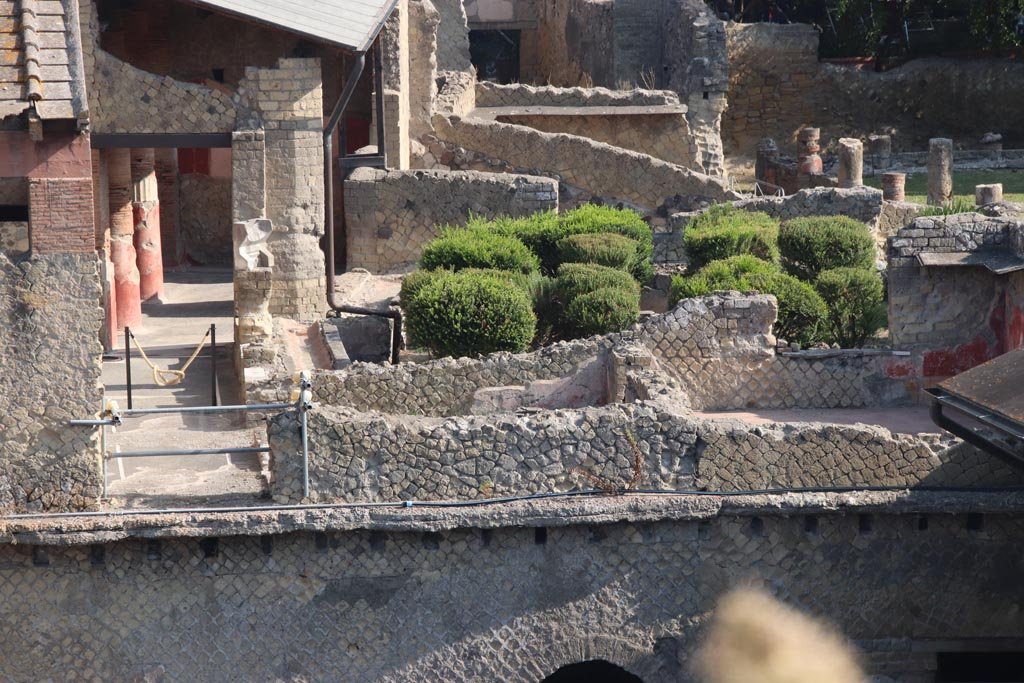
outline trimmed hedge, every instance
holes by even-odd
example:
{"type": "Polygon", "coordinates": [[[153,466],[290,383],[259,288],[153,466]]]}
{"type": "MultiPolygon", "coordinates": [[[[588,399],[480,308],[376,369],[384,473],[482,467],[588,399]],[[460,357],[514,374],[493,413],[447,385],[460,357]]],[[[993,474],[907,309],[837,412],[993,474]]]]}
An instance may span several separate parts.
{"type": "Polygon", "coordinates": [[[529,297],[520,287],[510,286],[507,280],[487,274],[475,273],[451,273],[435,278],[425,283],[405,306],[407,328],[414,342],[426,347],[439,356],[473,356],[501,351],[520,352],[526,350],[535,336],[537,320],[529,297]]]}
{"type": "Polygon", "coordinates": [[[778,241],[784,267],[789,274],[812,282],[822,271],[839,268],[873,268],[876,254],[874,238],[865,224],[845,216],[797,218],[783,223],[780,229],[778,241]]]}
{"type": "Polygon", "coordinates": [[[712,207],[695,219],[684,231],[683,242],[691,270],[698,270],[711,262],[742,254],[748,254],[766,261],[775,262],[779,261],[778,238],[779,222],[764,213],[743,211],[728,204],[721,204],[712,207]]]}
{"type": "Polygon", "coordinates": [[[825,302],[812,285],[784,273],[779,272],[769,274],[757,273],[744,277],[748,288],[767,294],[775,295],[778,303],[778,317],[773,329],[776,337],[798,342],[805,347],[821,341],[828,312],[825,302]]]}
{"type": "Polygon", "coordinates": [[[406,275],[403,279],[399,296],[400,302],[404,305],[412,301],[413,297],[426,285],[440,277],[450,275],[452,271],[446,270],[417,270],[406,275]]]}
{"type": "Polygon", "coordinates": [[[631,273],[637,257],[637,242],[627,237],[613,233],[591,233],[574,235],[564,238],[557,243],[561,263],[590,263],[614,268],[631,273]]]}
{"type": "Polygon", "coordinates": [[[883,282],[879,275],[872,270],[853,268],[840,268],[824,271],[817,277],[816,288],[828,307],[827,328],[829,338],[844,348],[861,346],[867,340],[887,324],[887,311],[884,301],[883,282]]]}
{"type": "Polygon", "coordinates": [[[540,270],[540,262],[525,244],[513,237],[482,229],[476,226],[468,229],[455,229],[445,230],[441,236],[427,244],[421,258],[421,266],[427,270],[449,269],[456,271],[470,268],[493,269],[524,273],[534,273],[540,270]]]}
{"type": "Polygon", "coordinates": [[[582,336],[605,334],[622,330],[634,324],[639,316],[639,299],[631,292],[623,288],[607,287],[576,296],[567,306],[565,316],[566,322],[573,331],[582,336]]]}
{"type": "Polygon", "coordinates": [[[542,272],[553,276],[563,261],[558,246],[560,240],[573,235],[599,233],[612,233],[628,237],[635,241],[636,255],[631,271],[638,280],[645,282],[653,276],[653,234],[651,229],[639,214],[630,210],[588,204],[559,215],[551,211],[538,213],[526,218],[500,218],[490,222],[477,218],[471,220],[467,227],[477,229],[483,228],[502,235],[515,237],[525,244],[540,259],[542,272]]]}
{"type": "Polygon", "coordinates": [[[714,291],[727,290],[740,290],[745,288],[745,276],[755,274],[770,274],[779,272],[778,266],[750,255],[745,254],[711,262],[692,276],[686,277],[677,276],[673,278],[669,297],[670,305],[674,306],[680,300],[708,294],[714,291]]]}
{"type": "Polygon", "coordinates": [[[620,270],[600,265],[583,263],[566,263],[559,267],[555,285],[558,299],[565,304],[569,303],[579,295],[606,288],[612,288],[621,289],[629,292],[639,300],[640,286],[632,276],[620,270]]]}

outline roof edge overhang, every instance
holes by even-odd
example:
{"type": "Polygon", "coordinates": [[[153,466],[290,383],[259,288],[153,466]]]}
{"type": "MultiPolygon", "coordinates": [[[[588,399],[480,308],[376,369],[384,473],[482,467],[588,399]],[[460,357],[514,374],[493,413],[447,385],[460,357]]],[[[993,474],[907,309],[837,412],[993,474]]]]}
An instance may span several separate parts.
{"type": "Polygon", "coordinates": [[[380,33],[389,17],[398,5],[399,0],[386,0],[381,9],[374,18],[373,27],[371,31],[367,33],[357,46],[338,41],[331,40],[327,37],[306,32],[299,29],[240,11],[229,9],[220,5],[214,0],[180,0],[180,2],[198,7],[218,14],[235,18],[284,31],[304,38],[320,44],[338,48],[355,53],[362,53],[368,51],[380,33]]]}

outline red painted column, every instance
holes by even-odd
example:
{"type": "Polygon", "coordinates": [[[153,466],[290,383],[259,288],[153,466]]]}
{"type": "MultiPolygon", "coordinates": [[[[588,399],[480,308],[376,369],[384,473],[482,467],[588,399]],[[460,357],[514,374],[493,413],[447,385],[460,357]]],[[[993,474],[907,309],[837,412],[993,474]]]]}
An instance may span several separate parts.
{"type": "Polygon", "coordinates": [[[183,261],[184,253],[179,224],[179,189],[178,150],[173,148],[157,148],[155,152],[155,164],[158,187],[158,197],[160,204],[160,226],[164,268],[179,266],[183,261]]]}
{"type": "Polygon", "coordinates": [[[140,277],[140,296],[143,301],[153,299],[164,300],[164,281],[160,226],[160,211],[154,149],[150,148],[131,149],[131,174],[133,201],[132,205],[134,222],[134,244],[138,269],[140,277]]]}
{"type": "Polygon", "coordinates": [[[135,224],[132,205],[132,188],[131,157],[129,149],[112,149],[107,150],[109,187],[110,235],[110,255],[114,272],[114,292],[117,330],[127,326],[138,326],[141,321],[141,304],[139,282],[140,277],[136,262],[136,252],[133,241],[135,224]]]}

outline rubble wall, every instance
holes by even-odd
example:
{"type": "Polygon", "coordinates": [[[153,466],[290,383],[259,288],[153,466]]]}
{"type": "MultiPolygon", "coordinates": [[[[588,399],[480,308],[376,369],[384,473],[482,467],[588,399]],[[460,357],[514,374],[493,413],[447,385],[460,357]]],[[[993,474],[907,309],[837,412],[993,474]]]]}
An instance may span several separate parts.
{"type": "Polygon", "coordinates": [[[464,224],[470,215],[486,217],[523,216],[556,208],[558,196],[557,184],[549,178],[508,174],[486,174],[474,172],[418,171],[386,171],[371,169],[357,169],[345,182],[346,241],[347,268],[366,268],[372,272],[382,272],[413,264],[419,260],[423,246],[437,236],[440,226],[464,224]]]}
{"type": "MultiPolygon", "coordinates": [[[[99,460],[96,429],[66,426],[67,420],[95,417],[101,406],[102,399],[99,333],[103,322],[98,258],[93,251],[77,253],[55,253],[37,254],[12,261],[0,251],[0,401],[0,511],[10,509],[35,511],[81,509],[94,504],[100,493],[99,460]]],[[[92,215],[91,200],[83,214],[92,215]]],[[[81,234],[91,237],[91,228],[81,234]]]]}
{"type": "Polygon", "coordinates": [[[976,515],[961,513],[922,515],[851,509],[781,515],[767,507],[686,520],[611,523],[432,531],[329,531],[195,538],[143,538],[69,546],[0,545],[0,594],[7,616],[0,623],[0,676],[14,680],[62,680],[72,667],[83,678],[110,680],[261,680],[266,679],[398,683],[429,680],[461,682],[490,680],[497,670],[507,683],[535,683],[567,664],[603,658],[652,683],[690,683],[690,664],[718,599],[736,585],[752,581],[793,606],[832,623],[862,650],[868,673],[914,683],[934,680],[937,651],[966,648],[981,638],[1011,650],[1024,627],[1018,606],[1024,595],[1015,573],[1024,521],[1016,514],[986,514],[979,530],[976,515]],[[69,647],[84,653],[73,664],[67,661],[69,647]]]}
{"type": "Polygon", "coordinates": [[[180,178],[179,199],[179,217],[180,235],[189,257],[202,265],[231,265],[232,258],[232,181],[230,177],[222,178],[199,174],[182,174],[180,178]]]}

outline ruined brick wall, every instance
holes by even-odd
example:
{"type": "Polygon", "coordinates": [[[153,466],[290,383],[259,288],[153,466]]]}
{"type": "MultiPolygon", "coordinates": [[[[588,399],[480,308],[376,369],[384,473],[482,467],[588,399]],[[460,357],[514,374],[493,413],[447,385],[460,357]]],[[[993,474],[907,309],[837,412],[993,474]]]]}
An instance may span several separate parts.
{"type": "Polygon", "coordinates": [[[346,240],[347,268],[365,268],[373,272],[382,272],[414,263],[419,259],[423,246],[437,235],[441,226],[463,224],[470,215],[493,217],[505,215],[524,216],[557,207],[557,184],[548,178],[503,174],[485,174],[472,172],[418,171],[386,171],[358,168],[345,182],[346,240]]]}
{"type": "Polygon", "coordinates": [[[782,145],[793,141],[799,128],[809,125],[821,128],[823,143],[845,137],[892,131],[896,148],[908,150],[924,148],[931,137],[949,137],[971,143],[990,130],[1003,133],[1007,144],[1018,145],[1021,141],[1011,112],[1024,105],[1024,64],[1007,60],[986,59],[964,60],[936,58],[918,59],[884,73],[817,62],[818,38],[815,28],[805,25],[758,24],[729,24],[728,29],[729,76],[728,108],[723,123],[723,137],[731,153],[750,154],[760,137],[773,137],[782,145]]]}
{"type": "Polygon", "coordinates": [[[232,179],[198,174],[182,174],[180,178],[180,212],[179,216],[180,236],[184,244],[184,250],[192,260],[205,265],[231,265],[232,258],[232,179]]]}
{"type": "Polygon", "coordinates": [[[1024,301],[1020,274],[998,276],[981,265],[969,266],[921,267],[918,254],[974,253],[980,255],[990,252],[1020,254],[1024,225],[1017,221],[969,213],[951,216],[920,217],[896,233],[889,241],[889,260],[888,279],[890,335],[894,345],[914,351],[912,369],[915,374],[926,379],[939,379],[954,375],[1021,345],[1020,323],[1024,301]]]}
{"type": "MultiPolygon", "coordinates": [[[[103,319],[98,263],[91,224],[82,233],[82,249],[69,233],[68,250],[54,251],[61,244],[59,239],[42,241],[46,248],[14,261],[0,252],[0,383],[0,510],[61,510],[86,508],[96,502],[100,492],[98,449],[95,429],[66,426],[67,419],[95,417],[101,406],[102,396],[99,334],[103,319]]],[[[91,199],[81,210],[92,217],[91,199]]],[[[43,219],[37,210],[35,221],[43,219]]],[[[41,237],[38,223],[35,237],[41,237]]]]}
{"type": "MultiPolygon", "coordinates": [[[[467,521],[454,530],[366,528],[201,538],[131,538],[67,546],[4,545],[0,550],[0,593],[7,617],[0,623],[0,676],[16,680],[62,679],[68,675],[67,649],[80,647],[85,654],[73,665],[80,676],[108,680],[267,679],[393,683],[431,680],[460,682],[490,680],[497,671],[507,683],[535,683],[563,666],[587,659],[603,659],[624,667],[647,683],[691,683],[690,664],[718,599],[729,589],[752,580],[791,605],[834,624],[864,651],[868,673],[910,683],[934,681],[937,651],[968,648],[979,640],[1000,649],[1019,648],[1021,587],[1007,568],[1017,566],[1024,523],[1017,514],[978,515],[901,513],[846,505],[834,510],[794,510],[786,517],[768,504],[696,514],[679,520],[606,523],[554,523],[543,529],[490,522],[484,530],[467,521]],[[45,629],[25,629],[25,623],[45,624],[45,629]]],[[[547,517],[555,521],[575,508],[568,503],[547,517]]]]}

